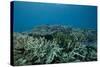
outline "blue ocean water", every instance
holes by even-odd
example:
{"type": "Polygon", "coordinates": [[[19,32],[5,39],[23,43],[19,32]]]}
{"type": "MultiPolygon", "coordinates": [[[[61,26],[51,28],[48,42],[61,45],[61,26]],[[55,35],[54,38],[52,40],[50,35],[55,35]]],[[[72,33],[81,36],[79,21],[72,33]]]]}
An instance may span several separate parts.
{"type": "Polygon", "coordinates": [[[92,28],[96,29],[97,27],[97,7],[95,6],[87,6],[77,5],[73,5],[57,4],[44,3],[30,2],[23,2],[15,1],[14,4],[14,17],[13,21],[14,20],[13,24],[14,32],[20,32],[32,29],[35,26],[47,24],[53,25],[55,24],[59,25],[57,24],[62,25],[68,25],[76,27],[85,28],[92,28]]]}

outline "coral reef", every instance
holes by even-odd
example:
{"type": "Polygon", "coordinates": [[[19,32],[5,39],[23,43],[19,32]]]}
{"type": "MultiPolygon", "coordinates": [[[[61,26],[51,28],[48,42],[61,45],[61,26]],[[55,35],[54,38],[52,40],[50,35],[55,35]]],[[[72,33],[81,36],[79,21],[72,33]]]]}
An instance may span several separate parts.
{"type": "Polygon", "coordinates": [[[94,29],[85,29],[69,27],[60,25],[40,25],[42,26],[35,27],[29,32],[13,32],[13,45],[14,61],[14,65],[18,66],[21,65],[44,64],[60,63],[75,62],[79,62],[83,61],[81,62],[88,61],[96,61],[97,59],[97,31],[94,29]]]}

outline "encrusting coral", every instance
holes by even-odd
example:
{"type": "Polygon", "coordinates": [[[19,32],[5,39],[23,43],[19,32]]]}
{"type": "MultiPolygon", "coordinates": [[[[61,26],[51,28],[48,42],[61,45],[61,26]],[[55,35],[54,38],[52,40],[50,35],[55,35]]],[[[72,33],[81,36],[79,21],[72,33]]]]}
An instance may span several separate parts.
{"type": "Polygon", "coordinates": [[[32,31],[28,32],[24,32],[18,33],[20,32],[14,32],[13,35],[13,45],[14,61],[14,65],[18,66],[20,65],[24,65],[39,64],[43,64],[60,63],[74,62],[85,61],[96,61],[97,59],[97,44],[96,46],[97,42],[96,43],[97,39],[97,31],[92,29],[76,29],[71,27],[67,27],[58,25],[51,26],[53,25],[48,26],[50,25],[46,25],[44,26],[40,26],[33,29],[32,31]]]}

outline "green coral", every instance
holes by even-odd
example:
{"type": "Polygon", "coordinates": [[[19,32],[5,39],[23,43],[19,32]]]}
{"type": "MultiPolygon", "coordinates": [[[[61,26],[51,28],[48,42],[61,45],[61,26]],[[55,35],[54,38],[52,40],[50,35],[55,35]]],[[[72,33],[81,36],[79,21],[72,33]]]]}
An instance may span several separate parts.
{"type": "Polygon", "coordinates": [[[24,33],[22,32],[22,33],[15,32],[13,33],[13,53],[14,53],[14,64],[13,65],[19,66],[19,65],[31,65],[31,64],[51,64],[51,63],[67,63],[67,62],[79,62],[79,61],[96,61],[97,60],[97,45],[96,45],[96,40],[97,38],[96,38],[96,31],[95,30],[91,30],[91,29],[84,30],[84,29],[74,29],[70,27],[55,26],[53,27],[53,26],[49,26],[50,27],[47,26],[42,28],[42,27],[40,27],[41,29],[39,29],[39,27],[38,27],[38,31],[35,29],[35,31],[32,31],[32,32],[25,32],[24,33]],[[44,33],[46,32],[46,34],[43,34],[44,33]],[[45,30],[45,28],[48,28],[45,30]],[[42,31],[41,29],[43,29],[42,31]],[[39,30],[41,30],[40,32],[39,30]],[[48,32],[47,30],[49,30],[48,32]],[[42,34],[40,34],[42,32],[42,34]]]}

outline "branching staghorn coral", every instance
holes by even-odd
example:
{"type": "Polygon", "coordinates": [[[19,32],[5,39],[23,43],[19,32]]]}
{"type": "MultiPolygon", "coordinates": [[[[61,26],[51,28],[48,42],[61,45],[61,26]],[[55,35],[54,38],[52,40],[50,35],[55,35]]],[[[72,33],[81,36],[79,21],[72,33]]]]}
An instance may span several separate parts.
{"type": "MultiPolygon", "coordinates": [[[[20,55],[22,55],[23,56],[19,58],[18,61],[19,62],[15,62],[15,64],[19,65],[23,64],[21,63],[26,64],[28,64],[25,62],[30,62],[32,64],[49,63],[51,63],[53,61],[54,57],[56,57],[58,53],[61,53],[59,52],[63,49],[61,48],[60,48],[58,44],[57,45],[56,41],[48,41],[44,38],[39,37],[41,38],[26,37],[22,38],[24,37],[18,39],[20,39],[20,43],[18,40],[19,43],[17,43],[24,46],[18,50],[21,51],[20,50],[20,49],[24,49],[24,52],[20,55]],[[22,62],[19,61],[23,59],[21,58],[25,58],[23,60],[25,61],[22,62]],[[23,45],[22,43],[23,41],[23,45]],[[18,63],[20,62],[20,64],[18,63]]],[[[16,60],[16,57],[17,56],[21,54],[17,54],[18,55],[15,56],[14,54],[15,57],[14,61],[15,60],[16,60]]],[[[18,51],[16,50],[16,48],[15,51],[18,51]]],[[[13,52],[15,53],[17,52],[15,52],[13,52]]]]}
{"type": "Polygon", "coordinates": [[[14,65],[18,66],[21,65],[26,65],[39,64],[43,64],[60,63],[74,62],[85,61],[93,61],[97,60],[97,54],[96,37],[96,31],[94,30],[89,30],[79,29],[79,30],[71,28],[59,26],[49,26],[44,27],[39,27],[41,28],[40,30],[38,26],[38,32],[35,27],[35,31],[22,33],[14,32],[13,35],[13,44],[14,60],[14,65]],[[46,33],[46,34],[43,33],[47,32],[46,33]],[[44,29],[47,28],[46,30],[44,29]],[[41,33],[42,31],[42,35],[41,33]],[[91,38],[92,36],[92,40],[91,38]]]}

